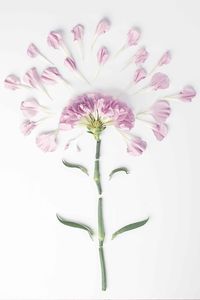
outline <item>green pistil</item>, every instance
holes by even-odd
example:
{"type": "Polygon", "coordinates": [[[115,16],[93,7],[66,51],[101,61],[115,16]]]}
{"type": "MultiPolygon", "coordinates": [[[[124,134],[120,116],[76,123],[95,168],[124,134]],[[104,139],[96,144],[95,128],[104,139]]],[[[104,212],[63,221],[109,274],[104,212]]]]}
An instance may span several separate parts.
{"type": "Polygon", "coordinates": [[[88,128],[88,132],[92,133],[97,141],[98,139],[99,141],[100,136],[102,132],[106,127],[104,123],[103,123],[99,117],[96,120],[93,115],[90,115],[89,118],[87,128],[88,128]]]}

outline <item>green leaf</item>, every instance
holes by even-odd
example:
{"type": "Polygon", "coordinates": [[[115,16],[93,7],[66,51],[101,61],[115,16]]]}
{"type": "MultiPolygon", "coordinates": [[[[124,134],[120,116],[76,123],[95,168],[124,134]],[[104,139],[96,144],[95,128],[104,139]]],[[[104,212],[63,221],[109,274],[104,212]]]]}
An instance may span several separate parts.
{"type": "Polygon", "coordinates": [[[148,217],[146,220],[145,218],[145,220],[134,223],[132,223],[123,227],[118,230],[112,235],[112,239],[113,239],[118,235],[124,233],[124,232],[132,230],[142,226],[146,224],[149,219],[148,217]]]}
{"type": "Polygon", "coordinates": [[[81,229],[87,231],[89,235],[91,238],[92,239],[93,239],[93,235],[94,233],[92,229],[88,226],[84,224],[70,221],[65,219],[57,214],[57,216],[56,214],[58,220],[63,224],[67,226],[68,226],[81,229]]]}
{"type": "Polygon", "coordinates": [[[109,179],[111,179],[114,174],[118,172],[126,172],[124,173],[129,174],[130,173],[128,169],[125,167],[121,167],[114,169],[109,175],[109,179]]]}
{"type": "Polygon", "coordinates": [[[67,167],[72,168],[78,168],[79,169],[86,174],[89,175],[88,172],[88,171],[85,167],[81,165],[68,162],[64,160],[62,160],[63,164],[67,167]]]}

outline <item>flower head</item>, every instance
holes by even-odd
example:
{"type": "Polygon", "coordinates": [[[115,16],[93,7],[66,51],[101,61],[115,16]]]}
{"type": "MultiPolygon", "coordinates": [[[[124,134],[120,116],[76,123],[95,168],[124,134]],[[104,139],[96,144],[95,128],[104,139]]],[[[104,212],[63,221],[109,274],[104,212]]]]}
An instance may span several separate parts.
{"type": "Polygon", "coordinates": [[[42,133],[37,136],[36,141],[37,146],[43,151],[46,152],[52,152],[56,150],[57,146],[57,133],[54,131],[49,131],[51,132],[42,133]]]}
{"type": "Polygon", "coordinates": [[[20,127],[21,131],[25,136],[30,134],[32,131],[37,125],[37,123],[33,121],[28,120],[24,120],[20,127]]]}
{"type": "Polygon", "coordinates": [[[83,39],[84,31],[84,26],[80,24],[78,24],[74,27],[73,28],[71,32],[72,32],[74,37],[74,41],[79,41],[83,39]]]}
{"type": "Polygon", "coordinates": [[[128,31],[127,38],[127,43],[129,47],[137,45],[138,42],[140,38],[141,34],[140,30],[137,28],[132,28],[128,31]]]}
{"type": "Polygon", "coordinates": [[[163,89],[165,89],[169,87],[169,79],[167,75],[159,72],[157,73],[155,73],[152,77],[150,84],[151,88],[152,86],[154,90],[163,89]]]}
{"type": "Polygon", "coordinates": [[[60,129],[66,130],[72,128],[76,126],[85,126],[89,132],[91,132],[97,138],[101,133],[107,126],[112,125],[120,129],[129,130],[133,128],[135,119],[132,109],[128,107],[125,103],[121,102],[120,101],[109,96],[105,96],[97,93],[89,93],[80,96],[75,99],[72,104],[65,107],[62,113],[60,120],[60,129]]]}
{"type": "Polygon", "coordinates": [[[103,48],[100,48],[97,54],[97,59],[99,64],[101,65],[105,64],[109,57],[109,52],[107,48],[105,47],[101,47],[103,48]]]}

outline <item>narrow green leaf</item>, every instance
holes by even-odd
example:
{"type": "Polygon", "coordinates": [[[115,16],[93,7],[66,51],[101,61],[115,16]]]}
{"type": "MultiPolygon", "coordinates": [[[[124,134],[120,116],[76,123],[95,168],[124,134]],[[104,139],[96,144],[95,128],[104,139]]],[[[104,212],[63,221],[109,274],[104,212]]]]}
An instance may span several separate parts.
{"type": "Polygon", "coordinates": [[[149,219],[148,217],[146,220],[145,218],[145,220],[134,223],[132,223],[123,227],[118,230],[112,235],[112,239],[113,239],[118,235],[124,233],[124,232],[132,230],[142,226],[146,224],[149,219]]]}
{"type": "Polygon", "coordinates": [[[125,167],[121,167],[114,169],[109,175],[109,179],[111,179],[114,174],[118,172],[126,172],[124,173],[129,174],[130,173],[128,169],[125,167]]]}
{"type": "Polygon", "coordinates": [[[64,160],[62,160],[63,164],[67,167],[72,168],[78,168],[79,169],[86,174],[89,175],[88,172],[88,171],[85,167],[81,165],[68,162],[64,160]]]}
{"type": "Polygon", "coordinates": [[[58,220],[63,224],[67,226],[68,226],[81,229],[86,230],[91,238],[92,239],[93,239],[93,235],[94,233],[92,229],[88,226],[84,224],[71,221],[65,219],[57,214],[57,216],[56,214],[58,220]]]}

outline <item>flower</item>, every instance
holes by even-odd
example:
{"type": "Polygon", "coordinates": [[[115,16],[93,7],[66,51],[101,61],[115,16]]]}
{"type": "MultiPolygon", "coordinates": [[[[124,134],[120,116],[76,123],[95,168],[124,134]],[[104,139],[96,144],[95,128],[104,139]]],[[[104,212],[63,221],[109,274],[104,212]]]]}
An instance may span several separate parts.
{"type": "Polygon", "coordinates": [[[155,73],[152,77],[150,84],[151,88],[152,86],[154,90],[163,89],[165,89],[169,87],[169,79],[167,75],[159,72],[157,73],[155,73]]]}
{"type": "Polygon", "coordinates": [[[21,84],[20,78],[18,77],[13,74],[10,74],[12,75],[7,76],[5,80],[4,81],[5,87],[12,90],[16,90],[16,89],[20,88],[21,84]]]}
{"type": "Polygon", "coordinates": [[[138,42],[140,38],[141,34],[140,30],[137,28],[132,28],[128,31],[127,38],[127,43],[129,47],[137,45],[138,42]]]}
{"type": "Polygon", "coordinates": [[[147,59],[149,55],[149,54],[146,49],[147,48],[143,47],[141,48],[135,53],[134,58],[135,63],[138,64],[144,63],[147,59]]]}
{"type": "Polygon", "coordinates": [[[78,24],[70,31],[73,33],[74,37],[74,41],[79,41],[83,39],[84,31],[84,26],[80,24],[78,24]]]}
{"type": "Polygon", "coordinates": [[[37,47],[34,43],[31,43],[28,47],[27,52],[28,56],[31,56],[29,57],[34,58],[40,53],[38,48],[37,47]]]}
{"type": "Polygon", "coordinates": [[[40,110],[42,107],[36,99],[32,98],[26,100],[21,102],[21,104],[20,108],[24,116],[28,118],[31,118],[37,115],[37,114],[40,110]]]}
{"type": "Polygon", "coordinates": [[[28,120],[24,120],[20,127],[21,131],[25,136],[29,135],[32,131],[37,125],[37,123],[33,121],[28,120]]]}
{"type": "Polygon", "coordinates": [[[57,146],[57,132],[55,131],[49,131],[51,132],[42,133],[37,136],[36,141],[37,146],[43,151],[46,152],[52,152],[56,150],[57,146]]]}
{"type": "Polygon", "coordinates": [[[150,110],[150,112],[155,120],[156,121],[159,123],[164,123],[168,117],[169,117],[171,112],[171,108],[168,102],[163,100],[158,100],[160,101],[156,101],[152,106],[150,110]]]}
{"type": "Polygon", "coordinates": [[[147,74],[147,71],[142,67],[138,68],[135,72],[134,77],[134,82],[137,83],[141,81],[142,79],[146,78],[147,74]]]}
{"type": "Polygon", "coordinates": [[[160,124],[156,123],[152,125],[152,129],[155,136],[158,141],[162,141],[166,136],[168,132],[168,126],[166,124],[162,123],[160,124]]]}
{"type": "Polygon", "coordinates": [[[170,51],[166,51],[162,56],[159,61],[158,64],[158,66],[161,66],[167,64],[171,61],[171,55],[170,51]]]}
{"type": "Polygon", "coordinates": [[[98,138],[99,135],[107,126],[112,125],[120,129],[126,130],[130,130],[134,127],[134,123],[135,119],[132,109],[127,106],[128,105],[116,99],[114,99],[110,96],[105,96],[98,93],[89,93],[80,96],[74,99],[71,105],[66,106],[63,111],[60,120],[60,129],[67,130],[74,127],[79,126],[85,126],[90,133],[94,134],[95,138],[98,138]]]}
{"type": "Polygon", "coordinates": [[[107,48],[106,47],[102,47],[102,49],[101,47],[97,53],[97,59],[99,64],[101,65],[105,64],[109,57],[109,52],[107,48]]]}
{"type": "Polygon", "coordinates": [[[196,96],[196,92],[194,88],[191,86],[185,86],[180,92],[178,96],[180,100],[182,100],[184,102],[191,102],[194,97],[196,96]]]}
{"type": "Polygon", "coordinates": [[[106,18],[102,18],[104,19],[101,19],[96,28],[95,35],[100,36],[98,35],[104,34],[110,29],[110,25],[111,25],[109,20],[106,18]]]}
{"type": "Polygon", "coordinates": [[[146,148],[147,147],[147,143],[140,138],[141,137],[132,136],[132,139],[131,137],[130,141],[127,146],[127,152],[132,155],[137,156],[142,154],[146,148]]]}

